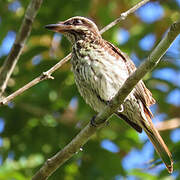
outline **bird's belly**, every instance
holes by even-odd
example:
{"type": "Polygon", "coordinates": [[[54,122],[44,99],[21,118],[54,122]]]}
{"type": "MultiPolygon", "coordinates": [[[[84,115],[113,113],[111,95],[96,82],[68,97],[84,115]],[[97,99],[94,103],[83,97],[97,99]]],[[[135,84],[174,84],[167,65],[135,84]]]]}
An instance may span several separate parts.
{"type": "Polygon", "coordinates": [[[77,86],[82,97],[83,97],[87,104],[89,104],[93,110],[94,109],[96,112],[100,112],[102,109],[103,111],[103,109],[107,103],[107,102],[102,99],[101,98],[94,90],[89,87],[88,87],[80,82],[78,81],[76,81],[77,86]]]}
{"type": "Polygon", "coordinates": [[[72,63],[72,67],[74,74],[76,83],[79,91],[82,97],[85,99],[86,103],[90,105],[94,110],[98,112],[102,110],[105,106],[116,94],[124,82],[125,79],[122,79],[120,73],[122,68],[122,64],[118,69],[118,71],[116,71],[117,67],[117,63],[113,65],[108,64],[108,62],[104,62],[100,61],[94,59],[93,61],[88,59],[78,60],[78,63],[74,63],[75,61],[72,63]]]}
{"type": "Polygon", "coordinates": [[[98,82],[96,82],[95,81],[94,73],[92,69],[89,67],[85,66],[81,66],[78,68],[73,68],[74,75],[76,84],[81,95],[83,97],[87,104],[89,104],[94,110],[98,112],[102,110],[104,108],[108,101],[101,98],[99,94],[99,90],[97,90],[98,84],[98,82]],[[93,85],[96,83],[96,87],[93,85]]]}

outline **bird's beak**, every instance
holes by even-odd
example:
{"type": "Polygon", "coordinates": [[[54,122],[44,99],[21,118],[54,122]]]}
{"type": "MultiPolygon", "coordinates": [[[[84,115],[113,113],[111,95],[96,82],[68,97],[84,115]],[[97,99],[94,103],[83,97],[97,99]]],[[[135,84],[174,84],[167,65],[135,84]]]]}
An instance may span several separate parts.
{"type": "Polygon", "coordinates": [[[62,33],[66,31],[68,27],[67,28],[67,24],[66,26],[63,22],[60,22],[56,24],[50,24],[45,26],[45,28],[46,28],[53,31],[62,33]]]}

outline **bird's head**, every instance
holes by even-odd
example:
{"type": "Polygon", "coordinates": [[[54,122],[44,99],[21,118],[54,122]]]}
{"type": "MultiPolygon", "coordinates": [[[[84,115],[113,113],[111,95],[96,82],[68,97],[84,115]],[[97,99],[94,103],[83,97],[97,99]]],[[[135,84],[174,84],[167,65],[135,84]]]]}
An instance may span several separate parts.
{"type": "Polygon", "coordinates": [[[53,24],[47,25],[45,27],[50,30],[64,34],[70,41],[72,43],[73,43],[79,40],[83,40],[88,37],[88,38],[92,38],[97,37],[95,38],[101,37],[101,36],[97,27],[96,24],[87,18],[78,16],[77,16],[66,20],[67,21],[58,22],[57,24],[53,24]]]}

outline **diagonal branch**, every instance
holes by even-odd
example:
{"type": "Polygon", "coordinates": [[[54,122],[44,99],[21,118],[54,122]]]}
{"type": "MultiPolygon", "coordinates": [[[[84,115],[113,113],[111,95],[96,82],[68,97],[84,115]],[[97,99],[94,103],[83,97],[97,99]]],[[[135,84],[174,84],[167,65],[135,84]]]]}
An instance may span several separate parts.
{"type": "Polygon", "coordinates": [[[4,63],[0,72],[0,97],[3,94],[7,86],[8,81],[15,67],[23,48],[26,41],[31,31],[33,22],[38,10],[41,6],[43,0],[31,0],[31,1],[28,6],[22,23],[19,31],[16,37],[16,39],[13,45],[9,54],[4,62],[4,63]]]}
{"type": "Polygon", "coordinates": [[[126,19],[128,15],[132,14],[133,13],[138,9],[151,0],[144,0],[142,1],[141,1],[134,6],[130,9],[122,13],[121,13],[120,17],[115,20],[106,26],[102,29],[101,28],[100,32],[102,35],[103,33],[111,28],[117,24],[121,21],[126,19]]]}
{"type": "MultiPolygon", "coordinates": [[[[46,79],[50,79],[48,78],[53,76],[50,75],[54,72],[64,64],[71,58],[71,53],[69,54],[59,62],[55,65],[49,70],[43,73],[38,77],[33,80],[24,86],[13,93],[7,97],[2,99],[0,99],[0,105],[3,105],[7,103],[13,99],[17,96],[21,94],[28,89],[34,86],[40,82],[46,79]],[[46,74],[46,76],[43,75],[46,74]]],[[[143,0],[134,6],[130,9],[122,13],[121,13],[120,17],[103,28],[100,32],[102,34],[121,21],[126,19],[128,15],[132,14],[134,12],[139,8],[149,1],[151,0],[143,0]]],[[[0,79],[0,96],[1,94],[1,77],[0,79]]],[[[5,86],[6,88],[6,84],[7,84],[6,82],[5,86]]],[[[53,79],[52,77],[51,79],[53,79]]]]}
{"type": "Polygon", "coordinates": [[[83,129],[81,131],[73,140],[60,151],[51,158],[47,160],[38,172],[33,176],[32,180],[45,180],[60,166],[69,159],[77,152],[80,150],[80,149],[89,139],[99,128],[103,127],[103,126],[109,117],[115,112],[135,86],[142,78],[158,64],[162,56],[163,56],[174,40],[180,33],[180,21],[178,22],[173,24],[170,29],[168,33],[166,35],[160,42],[150,55],[145,62],[140,65],[134,73],[130,76],[128,78],[123,85],[117,94],[112,100],[104,109],[104,110],[97,115],[94,121],[96,122],[97,126],[95,127],[90,124],[92,123],[90,123],[83,129]]]}
{"type": "Polygon", "coordinates": [[[47,71],[42,73],[41,75],[34,79],[30,82],[10,95],[7,97],[0,100],[0,105],[2,105],[6,104],[20,94],[21,94],[28,89],[40,82],[47,79],[53,79],[55,78],[50,75],[55,71],[70,59],[71,55],[71,53],[68,54],[70,55],[68,55],[47,71]]]}
{"type": "Polygon", "coordinates": [[[156,129],[157,127],[158,131],[163,131],[175,129],[180,127],[180,118],[176,117],[178,118],[174,118],[166,121],[160,122],[156,124],[156,129]]]}

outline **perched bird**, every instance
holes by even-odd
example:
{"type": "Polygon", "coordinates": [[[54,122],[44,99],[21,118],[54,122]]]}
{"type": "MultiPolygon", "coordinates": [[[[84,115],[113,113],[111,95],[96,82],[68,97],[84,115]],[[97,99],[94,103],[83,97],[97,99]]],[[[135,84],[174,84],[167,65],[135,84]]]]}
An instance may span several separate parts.
{"type": "MultiPolygon", "coordinates": [[[[77,16],[56,24],[52,24],[45,26],[47,29],[64,34],[72,44],[72,55],[71,62],[76,84],[80,93],[85,100],[95,111],[100,112],[116,94],[130,74],[135,71],[136,67],[129,57],[111,43],[102,38],[96,24],[87,18],[78,16],[77,16]]],[[[115,114],[124,120],[139,133],[141,133],[143,128],[166,166],[169,173],[172,173],[173,169],[173,163],[171,154],[160,135],[154,126],[151,119],[153,115],[148,107],[155,103],[151,93],[146,87],[141,80],[135,87],[125,100],[123,104],[115,114]]]]}

